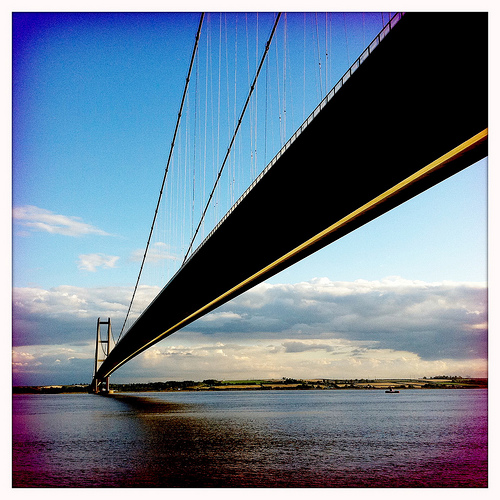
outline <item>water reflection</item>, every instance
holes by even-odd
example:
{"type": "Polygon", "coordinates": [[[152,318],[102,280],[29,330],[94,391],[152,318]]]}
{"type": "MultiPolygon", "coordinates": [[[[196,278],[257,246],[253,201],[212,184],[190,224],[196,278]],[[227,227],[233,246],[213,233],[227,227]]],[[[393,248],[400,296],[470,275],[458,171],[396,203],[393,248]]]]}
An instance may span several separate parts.
{"type": "MultiPolygon", "coordinates": [[[[203,414],[200,405],[174,402],[126,395],[113,397],[128,408],[129,416],[140,422],[143,433],[141,437],[140,456],[140,465],[133,477],[127,477],[125,485],[147,487],[221,487],[232,486],[235,482],[240,483],[242,478],[241,470],[245,470],[241,462],[255,462],[255,452],[265,446],[261,437],[237,425],[229,419],[214,419],[203,414]]],[[[254,466],[245,472],[246,482],[259,468],[254,466]]]]}

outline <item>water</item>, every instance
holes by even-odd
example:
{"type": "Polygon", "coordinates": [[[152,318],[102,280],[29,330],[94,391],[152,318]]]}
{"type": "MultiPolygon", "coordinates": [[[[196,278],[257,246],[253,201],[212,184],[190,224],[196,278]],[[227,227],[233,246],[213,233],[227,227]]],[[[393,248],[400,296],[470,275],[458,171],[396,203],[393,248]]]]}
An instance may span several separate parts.
{"type": "Polygon", "coordinates": [[[13,395],[13,486],[18,487],[487,487],[487,390],[406,390],[392,396],[379,391],[282,391],[175,393],[149,393],[103,397],[92,395],[13,395]]]}

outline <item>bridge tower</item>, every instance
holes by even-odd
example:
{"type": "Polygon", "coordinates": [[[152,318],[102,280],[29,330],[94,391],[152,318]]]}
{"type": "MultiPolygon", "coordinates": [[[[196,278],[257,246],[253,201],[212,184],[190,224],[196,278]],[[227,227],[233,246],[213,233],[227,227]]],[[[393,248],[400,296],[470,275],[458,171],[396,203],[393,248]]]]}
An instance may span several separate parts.
{"type": "Polygon", "coordinates": [[[94,374],[91,388],[91,392],[96,394],[99,393],[109,393],[109,377],[102,379],[96,378],[97,371],[101,365],[108,356],[110,352],[111,328],[111,321],[108,317],[106,322],[99,317],[97,321],[96,346],[95,355],[94,374]],[[104,339],[101,334],[101,325],[107,325],[107,330],[104,339]]]}

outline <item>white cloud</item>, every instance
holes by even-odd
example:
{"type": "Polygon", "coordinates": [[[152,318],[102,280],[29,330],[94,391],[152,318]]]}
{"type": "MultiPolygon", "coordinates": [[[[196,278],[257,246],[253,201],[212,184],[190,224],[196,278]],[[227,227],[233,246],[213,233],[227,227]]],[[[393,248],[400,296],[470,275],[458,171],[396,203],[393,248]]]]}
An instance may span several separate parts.
{"type": "Polygon", "coordinates": [[[241,319],[241,315],[237,314],[233,312],[227,312],[221,311],[223,312],[216,312],[210,313],[200,319],[201,322],[224,322],[228,320],[237,320],[241,319]]]}
{"type": "Polygon", "coordinates": [[[85,254],[79,255],[79,262],[78,267],[79,269],[94,272],[96,271],[98,267],[110,268],[114,268],[116,263],[120,257],[107,255],[100,253],[95,253],[93,254],[85,254]]]}
{"type": "Polygon", "coordinates": [[[332,352],[333,348],[330,344],[326,343],[319,343],[315,341],[289,341],[282,343],[282,345],[287,353],[299,353],[304,352],[319,351],[332,352]]]}
{"type": "Polygon", "coordinates": [[[60,215],[45,209],[30,205],[19,207],[13,207],[13,218],[28,230],[32,230],[64,235],[69,236],[81,236],[89,234],[93,234],[109,236],[108,233],[82,221],[79,217],[60,215]]]}
{"type": "MultiPolygon", "coordinates": [[[[154,263],[159,262],[163,260],[178,260],[177,257],[171,254],[169,245],[163,242],[157,242],[149,246],[146,262],[150,263],[154,263]]],[[[141,262],[144,256],[144,249],[138,249],[131,253],[130,260],[136,262],[141,262]]]]}

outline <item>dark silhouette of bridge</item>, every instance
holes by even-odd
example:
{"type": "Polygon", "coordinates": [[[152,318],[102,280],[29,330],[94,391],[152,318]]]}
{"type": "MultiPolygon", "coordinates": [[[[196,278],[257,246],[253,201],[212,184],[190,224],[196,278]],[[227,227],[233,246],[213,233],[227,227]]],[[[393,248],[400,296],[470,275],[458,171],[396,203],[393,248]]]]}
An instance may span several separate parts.
{"type": "Polygon", "coordinates": [[[483,158],[487,156],[488,120],[488,18],[486,13],[408,13],[395,17],[369,46],[259,177],[173,277],[112,350],[95,372],[93,386],[96,393],[113,371],[149,347],[257,284],[483,158]]]}

